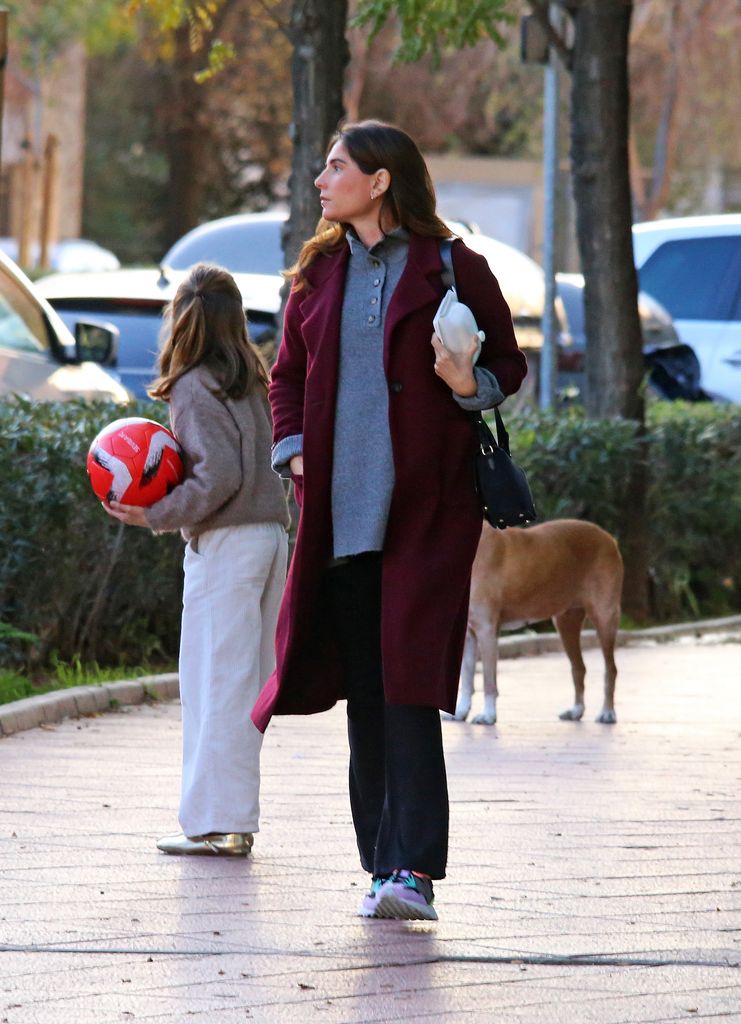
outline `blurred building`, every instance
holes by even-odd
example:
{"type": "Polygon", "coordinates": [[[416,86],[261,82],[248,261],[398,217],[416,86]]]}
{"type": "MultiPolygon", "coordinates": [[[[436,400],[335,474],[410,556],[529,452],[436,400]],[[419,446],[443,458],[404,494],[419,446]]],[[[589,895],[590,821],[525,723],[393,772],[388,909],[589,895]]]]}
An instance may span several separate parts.
{"type": "MultiPolygon", "coordinates": [[[[425,156],[435,188],[438,206],[446,218],[470,224],[482,232],[523,252],[540,264],[543,260],[544,227],[543,216],[543,166],[541,161],[452,154],[433,154],[425,156]]],[[[571,190],[568,162],[562,161],[558,182],[556,251],[558,268],[562,270],[579,270],[579,260],[575,230],[575,213],[571,190]]]]}
{"type": "Polygon", "coordinates": [[[2,170],[0,174],[0,236],[18,239],[25,233],[32,248],[37,249],[40,242],[45,189],[49,204],[49,239],[52,243],[61,238],[79,236],[81,224],[85,134],[85,51],[80,44],[67,48],[38,79],[13,56],[12,48],[5,74],[5,96],[2,129],[2,170]]]}
{"type": "Polygon", "coordinates": [[[425,156],[435,188],[439,208],[447,218],[473,223],[485,234],[511,245],[539,261],[542,256],[543,231],[542,212],[543,202],[542,165],[539,161],[506,159],[455,154],[433,155],[425,156]]]}

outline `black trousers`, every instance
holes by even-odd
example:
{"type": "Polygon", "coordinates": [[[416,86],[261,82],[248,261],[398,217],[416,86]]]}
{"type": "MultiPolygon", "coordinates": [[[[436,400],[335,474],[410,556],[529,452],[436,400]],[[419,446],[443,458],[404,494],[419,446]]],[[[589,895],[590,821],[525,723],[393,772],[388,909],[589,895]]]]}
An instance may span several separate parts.
{"type": "Polygon", "coordinates": [[[349,782],[351,807],[362,867],[372,875],[385,875],[400,867],[415,870],[437,879],[445,877],[449,819],[447,786],[439,711],[432,707],[387,704],[384,697],[381,649],[381,554],[364,553],[326,570],[323,589],[345,672],[350,753],[349,782]]]}

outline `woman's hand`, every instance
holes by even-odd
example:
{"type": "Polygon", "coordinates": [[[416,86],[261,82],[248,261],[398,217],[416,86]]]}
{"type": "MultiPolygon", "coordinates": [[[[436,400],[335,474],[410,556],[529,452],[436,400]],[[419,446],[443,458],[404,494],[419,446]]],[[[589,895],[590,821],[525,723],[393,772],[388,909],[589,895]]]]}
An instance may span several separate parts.
{"type": "Polygon", "coordinates": [[[110,503],[102,502],[103,507],[108,514],[114,518],[128,525],[144,527],[149,527],[145,517],[145,510],[138,506],[125,505],[115,501],[111,501],[110,503]]]}
{"type": "Polygon", "coordinates": [[[291,473],[295,476],[303,476],[304,469],[303,466],[303,456],[297,455],[290,459],[289,466],[291,473]]]}
{"type": "Polygon", "coordinates": [[[463,352],[455,353],[446,349],[434,331],[431,340],[435,356],[434,371],[459,397],[473,397],[477,392],[478,388],[473,369],[473,359],[479,344],[477,336],[472,335],[469,348],[463,352]]]}

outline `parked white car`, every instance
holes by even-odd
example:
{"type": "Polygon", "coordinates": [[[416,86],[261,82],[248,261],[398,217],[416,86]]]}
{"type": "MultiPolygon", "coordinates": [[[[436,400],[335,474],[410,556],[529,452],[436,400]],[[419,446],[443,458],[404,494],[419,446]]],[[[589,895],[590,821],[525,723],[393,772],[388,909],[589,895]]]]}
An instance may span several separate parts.
{"type": "Polygon", "coordinates": [[[0,395],[17,393],[37,400],[61,400],[81,397],[126,402],[130,395],[114,375],[99,364],[115,364],[118,331],[109,324],[77,319],[72,333],[21,270],[0,250],[0,395]]]}
{"type": "Polygon", "coordinates": [[[639,276],[641,290],[653,296],[669,311],[681,340],[693,350],[699,360],[702,388],[712,398],[741,403],[741,213],[670,219],[637,224],[633,228],[634,257],[639,276]]]}

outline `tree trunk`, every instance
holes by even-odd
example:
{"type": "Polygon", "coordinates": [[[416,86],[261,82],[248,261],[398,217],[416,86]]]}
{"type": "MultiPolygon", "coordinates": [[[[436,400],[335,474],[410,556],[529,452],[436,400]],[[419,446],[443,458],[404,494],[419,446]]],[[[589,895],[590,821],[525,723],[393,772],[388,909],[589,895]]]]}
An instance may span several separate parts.
{"type": "Polygon", "coordinates": [[[348,0],[293,0],[290,33],[293,46],[292,71],[294,110],[292,126],[293,156],[289,185],[291,200],[290,216],[284,232],[283,243],[287,266],[295,261],[302,243],[313,235],[321,213],[317,190],[312,183],[324,165],[328,141],[343,116],[343,89],[344,71],[349,58],[349,51],[346,38],[348,0]]]}
{"type": "MultiPolygon", "coordinates": [[[[642,438],[644,411],[640,385],[644,374],[640,323],[637,308],[637,275],[634,267],[631,229],[632,219],[628,145],[629,116],[628,45],[632,3],[627,0],[584,0],[570,6],[575,27],[571,111],[571,146],[578,243],[585,280],[586,374],[586,410],[592,417],[620,417],[635,420],[642,438]]],[[[623,606],[636,621],[646,620],[648,607],[646,517],[646,473],[645,456],[636,459],[635,471],[626,492],[626,528],[622,535],[626,575],[623,606]]]]}
{"type": "MultiPolygon", "coordinates": [[[[163,131],[168,168],[167,206],[165,211],[162,242],[166,248],[199,223],[202,215],[204,190],[203,173],[204,156],[208,150],[208,139],[204,125],[206,120],[202,115],[206,87],[195,83],[193,75],[198,66],[191,50],[188,24],[184,24],[175,31],[175,57],[166,70],[166,102],[163,131]]],[[[196,60],[203,62],[203,56],[199,53],[196,60]]]]}
{"type": "MultiPolygon", "coordinates": [[[[291,131],[293,146],[291,175],[289,180],[290,214],[283,231],[282,239],[286,267],[295,263],[302,244],[313,235],[321,213],[318,191],[312,183],[324,167],[328,143],[344,114],[343,97],[344,71],[349,59],[349,49],[346,38],[348,0],[292,0],[290,35],[293,47],[292,74],[294,107],[291,131]]],[[[298,523],[298,511],[291,486],[289,500],[292,523],[298,523]]],[[[281,324],[289,290],[287,281],[282,292],[281,324]]],[[[291,552],[295,533],[291,530],[291,552]]]]}
{"type": "Polygon", "coordinates": [[[637,276],[634,268],[631,230],[632,218],[628,150],[628,101],[627,52],[631,5],[623,0],[586,0],[574,10],[575,33],[571,109],[572,138],[571,146],[578,242],[585,279],[585,322],[587,334],[587,410],[591,416],[620,416],[642,421],[643,411],[639,390],[643,372],[641,333],[637,307],[637,276]]]}

